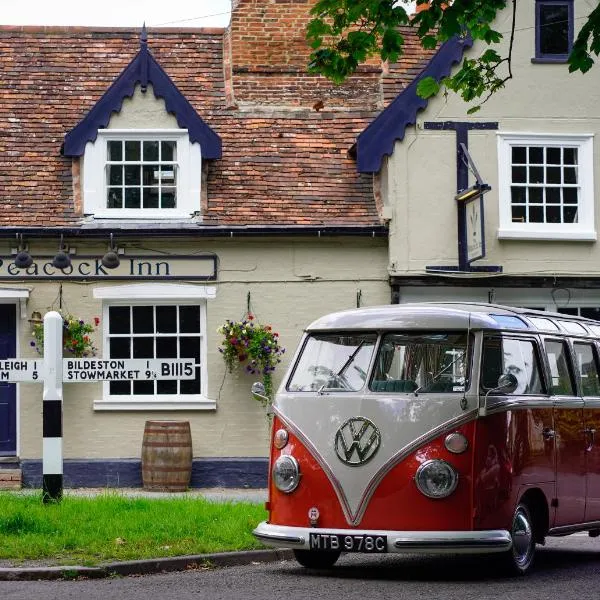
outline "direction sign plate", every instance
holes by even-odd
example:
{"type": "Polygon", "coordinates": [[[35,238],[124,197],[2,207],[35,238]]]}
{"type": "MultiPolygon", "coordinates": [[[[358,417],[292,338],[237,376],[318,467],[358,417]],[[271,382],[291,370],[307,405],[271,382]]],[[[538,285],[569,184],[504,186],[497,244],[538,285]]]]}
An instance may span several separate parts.
{"type": "Polygon", "coordinates": [[[96,359],[92,358],[78,359],[63,359],[63,379],[64,383],[75,382],[108,381],[151,380],[171,380],[194,379],[196,374],[196,364],[194,359],[96,359]]]}
{"type": "Polygon", "coordinates": [[[26,360],[15,358],[10,359],[4,359],[0,360],[0,382],[33,382],[37,381],[41,382],[43,379],[43,359],[30,360],[26,360]]]}

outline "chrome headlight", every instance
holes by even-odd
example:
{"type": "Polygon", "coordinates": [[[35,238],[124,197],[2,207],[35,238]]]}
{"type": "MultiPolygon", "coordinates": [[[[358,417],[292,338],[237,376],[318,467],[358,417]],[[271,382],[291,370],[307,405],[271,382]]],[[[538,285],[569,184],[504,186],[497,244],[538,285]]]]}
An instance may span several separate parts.
{"type": "Polygon", "coordinates": [[[415,482],[419,490],[426,496],[430,498],[444,498],[450,495],[456,489],[458,482],[458,474],[454,468],[448,463],[442,460],[428,460],[421,465],[418,469],[415,476],[415,482]]]}
{"type": "Polygon", "coordinates": [[[289,455],[282,455],[276,459],[272,469],[272,479],[275,486],[281,491],[285,493],[289,493],[296,489],[299,483],[300,477],[299,465],[296,459],[289,455]]]}

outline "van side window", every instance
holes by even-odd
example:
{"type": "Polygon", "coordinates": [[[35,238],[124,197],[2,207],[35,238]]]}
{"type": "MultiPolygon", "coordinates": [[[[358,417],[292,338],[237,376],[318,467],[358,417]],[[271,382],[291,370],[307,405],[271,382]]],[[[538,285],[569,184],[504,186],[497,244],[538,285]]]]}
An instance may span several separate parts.
{"type": "Polygon", "coordinates": [[[569,367],[568,348],[566,342],[557,340],[546,340],[545,343],[546,352],[550,369],[551,380],[550,384],[551,388],[550,393],[554,395],[565,395],[569,396],[574,395],[574,388],[569,367]]]}
{"type": "Polygon", "coordinates": [[[574,343],[573,347],[575,352],[576,371],[580,381],[582,396],[600,396],[600,381],[598,373],[598,367],[594,348],[592,344],[584,343],[574,343]]]}
{"type": "Polygon", "coordinates": [[[511,373],[517,378],[518,384],[514,394],[544,394],[538,356],[535,344],[532,340],[518,339],[506,337],[485,337],[483,347],[481,382],[482,387],[487,390],[496,388],[500,375],[511,373]]]}

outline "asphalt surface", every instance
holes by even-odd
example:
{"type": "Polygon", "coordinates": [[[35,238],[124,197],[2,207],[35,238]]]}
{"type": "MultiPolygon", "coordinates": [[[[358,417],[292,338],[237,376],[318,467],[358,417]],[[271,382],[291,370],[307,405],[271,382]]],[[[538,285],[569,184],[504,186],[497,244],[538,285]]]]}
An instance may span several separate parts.
{"type": "MultiPolygon", "coordinates": [[[[37,580],[110,577],[116,575],[124,576],[187,570],[205,567],[218,567],[235,566],[284,560],[292,558],[292,550],[259,550],[183,556],[107,563],[97,567],[88,567],[77,565],[50,566],[42,564],[38,561],[21,566],[4,566],[11,561],[0,562],[0,581],[37,580]]],[[[226,488],[204,489],[194,489],[182,493],[154,492],[136,488],[132,489],[120,488],[109,492],[129,497],[169,498],[198,497],[217,502],[234,502],[239,501],[261,503],[267,500],[267,491],[263,489],[232,489],[226,488]]],[[[90,496],[107,493],[105,488],[64,489],[64,496],[90,496]]],[[[39,490],[31,490],[31,493],[39,493],[39,490]]],[[[27,493],[26,489],[19,493],[27,493]]]]}

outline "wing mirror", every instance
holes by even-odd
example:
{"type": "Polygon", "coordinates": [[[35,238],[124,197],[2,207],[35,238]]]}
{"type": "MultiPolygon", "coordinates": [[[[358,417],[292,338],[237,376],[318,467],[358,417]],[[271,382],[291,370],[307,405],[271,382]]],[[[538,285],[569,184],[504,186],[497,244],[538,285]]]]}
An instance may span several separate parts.
{"type": "Polygon", "coordinates": [[[500,376],[495,391],[501,392],[509,394],[513,392],[517,389],[518,385],[518,381],[515,375],[511,373],[505,373],[500,376]]]}
{"type": "Polygon", "coordinates": [[[265,387],[262,382],[254,382],[251,387],[251,392],[254,399],[263,403],[268,403],[269,399],[266,393],[265,387]]]}

